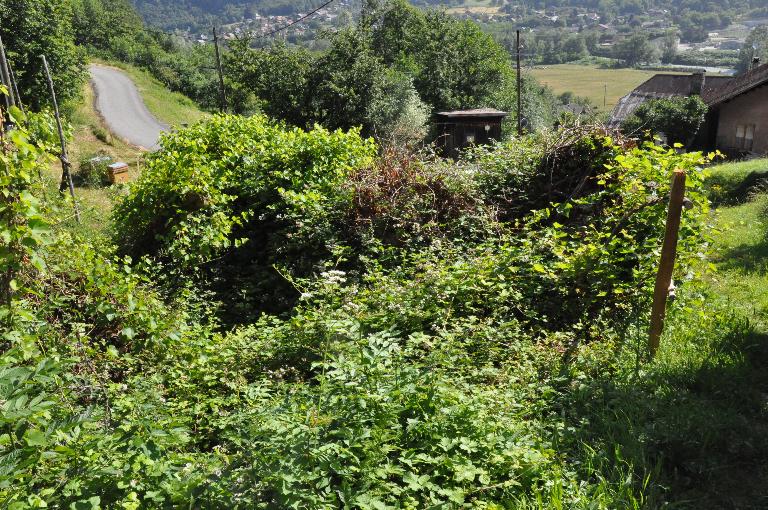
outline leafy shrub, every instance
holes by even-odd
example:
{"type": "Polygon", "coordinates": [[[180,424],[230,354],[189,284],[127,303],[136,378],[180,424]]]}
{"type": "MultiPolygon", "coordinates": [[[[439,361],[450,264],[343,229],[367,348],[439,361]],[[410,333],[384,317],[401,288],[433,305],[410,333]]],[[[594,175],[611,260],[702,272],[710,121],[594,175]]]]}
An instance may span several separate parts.
{"type": "Polygon", "coordinates": [[[331,226],[344,215],[352,196],[345,183],[352,171],[371,163],[375,149],[372,141],[362,139],[357,132],[329,132],[319,127],[307,132],[297,128],[290,129],[258,116],[247,118],[221,116],[165,137],[162,151],[150,156],[146,168],[129,195],[115,210],[115,239],[122,253],[136,257],[152,254],[158,261],[171,263],[179,272],[198,271],[215,280],[215,289],[231,297],[230,304],[237,305],[233,313],[249,316],[258,309],[281,310],[296,297],[290,286],[272,266],[285,266],[298,275],[307,275],[327,261],[337,256],[338,237],[331,226]],[[231,296],[232,287],[241,289],[242,295],[231,296]]]}
{"type": "Polygon", "coordinates": [[[630,117],[626,119],[622,127],[623,132],[638,134],[648,130],[652,135],[666,134],[669,145],[677,143],[688,145],[692,143],[704,120],[707,112],[707,106],[699,96],[694,95],[689,97],[680,97],[665,99],[655,99],[642,103],[630,117]]]}

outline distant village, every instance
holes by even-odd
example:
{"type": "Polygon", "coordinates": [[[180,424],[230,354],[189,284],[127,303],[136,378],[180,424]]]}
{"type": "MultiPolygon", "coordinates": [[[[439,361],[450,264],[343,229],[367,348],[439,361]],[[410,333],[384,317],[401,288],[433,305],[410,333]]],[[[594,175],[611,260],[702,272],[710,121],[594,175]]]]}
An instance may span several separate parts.
{"type": "MultiPolygon", "coordinates": [[[[524,8],[517,4],[506,3],[495,7],[456,7],[448,9],[449,13],[461,19],[470,19],[481,24],[491,33],[499,33],[513,27],[518,27],[530,34],[553,32],[577,34],[588,31],[598,34],[600,53],[610,54],[611,48],[618,42],[639,29],[649,35],[652,43],[661,48],[668,33],[673,27],[671,13],[666,9],[650,9],[641,15],[620,16],[610,19],[593,10],[570,7],[557,7],[538,10],[524,8]]],[[[301,43],[313,40],[317,30],[333,30],[349,24],[357,13],[358,4],[352,0],[340,0],[304,19],[308,13],[301,12],[290,15],[275,15],[253,12],[241,21],[222,25],[220,36],[226,40],[232,40],[246,34],[256,37],[267,35],[290,24],[290,30],[281,31],[280,36],[292,43],[301,43]]],[[[724,74],[735,74],[734,65],[722,61],[722,56],[735,60],[751,29],[768,21],[756,19],[735,22],[725,29],[707,33],[706,40],[696,43],[686,43],[676,40],[676,52],[686,55],[695,61],[690,66],[724,74]]],[[[210,33],[195,33],[190,29],[182,36],[191,43],[205,44],[213,41],[210,33]]]]}
{"type": "MultiPolygon", "coordinates": [[[[231,40],[246,34],[256,37],[267,35],[280,28],[290,25],[290,29],[281,34],[284,37],[303,39],[320,29],[331,29],[350,22],[353,7],[352,0],[340,0],[317,12],[307,19],[295,22],[307,16],[307,12],[301,12],[291,15],[272,15],[255,13],[250,17],[238,22],[222,25],[222,32],[221,37],[226,40],[231,40]]],[[[198,44],[205,44],[211,42],[210,34],[190,34],[187,39],[193,40],[198,44]]]]}

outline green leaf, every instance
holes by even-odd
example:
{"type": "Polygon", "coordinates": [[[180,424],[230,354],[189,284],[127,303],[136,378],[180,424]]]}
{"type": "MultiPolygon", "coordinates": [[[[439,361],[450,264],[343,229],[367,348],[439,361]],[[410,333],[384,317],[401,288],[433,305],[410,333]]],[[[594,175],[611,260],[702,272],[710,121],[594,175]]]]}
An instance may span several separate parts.
{"type": "Polygon", "coordinates": [[[47,439],[45,433],[37,429],[31,429],[26,432],[25,436],[25,440],[29,446],[43,446],[47,444],[47,439]]]}

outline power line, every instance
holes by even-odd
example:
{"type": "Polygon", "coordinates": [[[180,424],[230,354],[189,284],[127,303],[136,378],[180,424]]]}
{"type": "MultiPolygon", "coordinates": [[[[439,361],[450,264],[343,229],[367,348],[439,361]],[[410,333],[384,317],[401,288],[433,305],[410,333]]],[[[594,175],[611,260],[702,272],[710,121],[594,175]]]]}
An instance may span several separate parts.
{"type": "Polygon", "coordinates": [[[296,24],[312,16],[329,5],[336,0],[329,0],[323,4],[319,7],[311,11],[307,14],[283,26],[273,30],[267,33],[254,38],[255,39],[261,39],[266,38],[287,29],[296,24]]]}

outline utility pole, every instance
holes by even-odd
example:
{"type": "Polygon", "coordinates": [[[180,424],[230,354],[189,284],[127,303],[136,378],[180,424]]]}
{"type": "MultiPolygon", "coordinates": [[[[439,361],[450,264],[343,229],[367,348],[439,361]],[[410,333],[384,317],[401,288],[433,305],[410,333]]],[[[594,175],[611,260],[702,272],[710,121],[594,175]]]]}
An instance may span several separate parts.
{"type": "Polygon", "coordinates": [[[14,90],[12,86],[12,82],[10,77],[9,68],[3,43],[0,36],[0,78],[2,78],[2,83],[8,88],[8,93],[5,99],[7,109],[16,105],[14,90]]]}
{"type": "Polygon", "coordinates": [[[52,99],[54,110],[61,146],[61,152],[60,157],[63,172],[60,184],[59,191],[62,192],[68,187],[73,201],[73,205],[75,212],[76,221],[80,224],[80,216],[78,207],[75,198],[74,187],[71,172],[71,164],[68,158],[66,144],[57,101],[53,82],[47,60],[44,54],[40,56],[42,60],[52,99]]]}
{"type": "Polygon", "coordinates": [[[220,112],[223,113],[227,110],[227,101],[224,80],[222,67],[219,48],[217,32],[214,24],[213,29],[214,42],[215,48],[215,52],[218,74],[219,78],[220,92],[220,112]]]}
{"type": "Polygon", "coordinates": [[[518,136],[522,136],[522,91],[521,68],[521,54],[520,31],[519,28],[516,32],[516,60],[517,82],[517,132],[518,136]]]}

